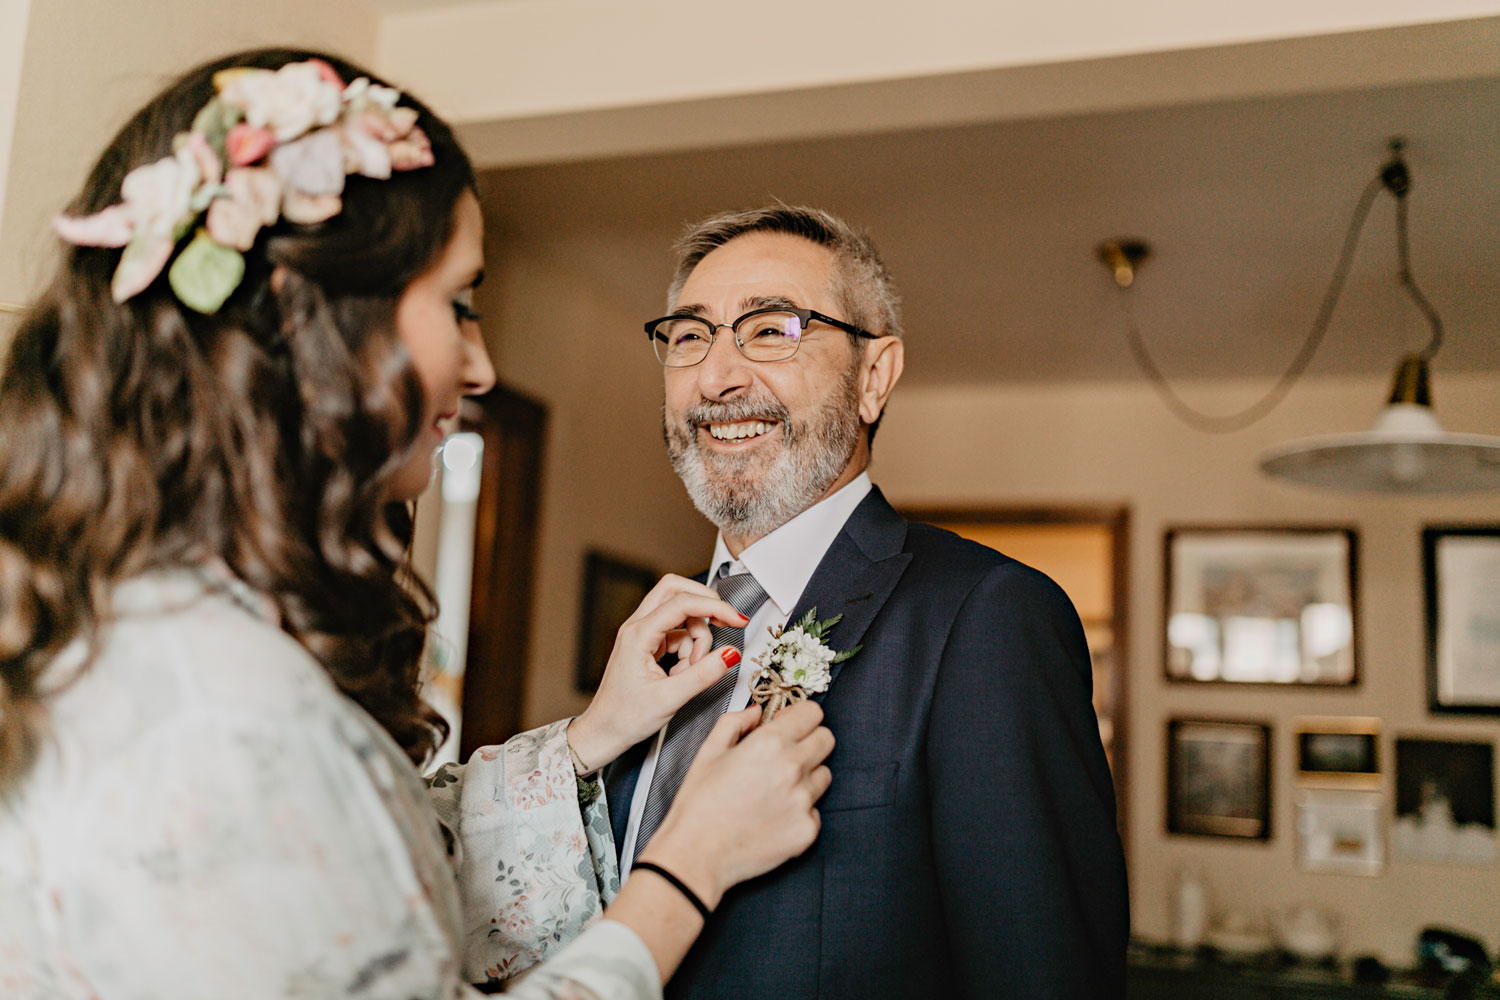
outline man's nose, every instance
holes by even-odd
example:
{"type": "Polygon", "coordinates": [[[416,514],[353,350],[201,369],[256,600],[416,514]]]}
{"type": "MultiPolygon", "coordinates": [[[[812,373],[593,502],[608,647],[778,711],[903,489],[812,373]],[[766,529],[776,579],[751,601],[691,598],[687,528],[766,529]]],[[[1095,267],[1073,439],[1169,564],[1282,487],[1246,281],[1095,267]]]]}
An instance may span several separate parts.
{"type": "Polygon", "coordinates": [[[719,328],[704,359],[696,367],[700,392],[706,398],[714,399],[725,398],[746,387],[751,379],[750,367],[752,363],[743,355],[734,341],[733,331],[726,326],[719,328]]]}

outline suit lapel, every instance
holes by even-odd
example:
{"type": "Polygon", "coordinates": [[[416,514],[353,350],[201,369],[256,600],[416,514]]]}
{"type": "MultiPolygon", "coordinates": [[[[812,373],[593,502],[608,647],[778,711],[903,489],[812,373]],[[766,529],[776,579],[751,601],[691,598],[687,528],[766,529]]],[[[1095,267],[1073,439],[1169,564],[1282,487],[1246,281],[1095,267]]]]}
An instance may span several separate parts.
{"type": "MultiPolygon", "coordinates": [[[[874,487],[849,518],[814,573],[788,620],[792,624],[814,607],[821,622],[841,613],[843,617],[828,635],[829,646],[839,651],[858,646],[871,623],[891,594],[909,562],[912,554],[903,552],[907,523],[891,507],[878,489],[874,487]]],[[[830,667],[830,685],[846,663],[858,663],[858,656],[830,667]]]]}

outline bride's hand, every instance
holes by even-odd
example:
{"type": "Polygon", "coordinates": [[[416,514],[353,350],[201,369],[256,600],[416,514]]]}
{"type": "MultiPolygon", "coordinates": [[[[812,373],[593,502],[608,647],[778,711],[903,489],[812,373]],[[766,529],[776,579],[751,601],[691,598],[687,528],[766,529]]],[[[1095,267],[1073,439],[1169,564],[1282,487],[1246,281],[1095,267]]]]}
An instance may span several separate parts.
{"type": "Polygon", "coordinates": [[[599,688],[588,708],[568,728],[568,741],[587,767],[597,768],[614,760],[619,754],[661,729],[678,709],[738,665],[741,654],[730,646],[709,656],[712,645],[707,619],[732,627],[743,627],[748,620],[708,587],[677,575],[663,577],[619,630],[599,688]],[[667,673],[656,662],[670,652],[676,654],[679,662],[667,673]]]}
{"type": "Polygon", "coordinates": [[[831,732],[820,724],[823,712],[817,703],[805,701],[781,710],[771,722],[756,728],[761,711],[759,705],[723,716],[702,746],[659,830],[643,850],[641,860],[657,861],[687,883],[711,909],[731,886],[763,873],[804,852],[816,839],[821,821],[814,805],[830,785],[831,773],[823,762],[835,745],[831,732]]]}

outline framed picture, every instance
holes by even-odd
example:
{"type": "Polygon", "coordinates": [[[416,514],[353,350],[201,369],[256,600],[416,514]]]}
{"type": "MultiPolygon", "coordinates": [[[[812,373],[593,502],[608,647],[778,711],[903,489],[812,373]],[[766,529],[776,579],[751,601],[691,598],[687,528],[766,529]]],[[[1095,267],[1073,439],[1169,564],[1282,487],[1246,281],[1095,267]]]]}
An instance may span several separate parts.
{"type": "Polygon", "coordinates": [[[1303,784],[1379,787],[1379,757],[1380,719],[1368,717],[1300,717],[1295,721],[1298,780],[1303,784]]]}
{"type": "Polygon", "coordinates": [[[1490,742],[1420,738],[1399,738],[1395,741],[1396,799],[1392,837],[1394,854],[1410,860],[1492,865],[1500,854],[1496,833],[1494,786],[1494,748],[1490,742]]]}
{"type": "Polygon", "coordinates": [[[1352,529],[1336,527],[1231,527],[1223,528],[1177,528],[1165,532],[1164,672],[1171,681],[1322,685],[1350,685],[1358,682],[1356,599],[1357,535],[1352,529]]]}
{"type": "Polygon", "coordinates": [[[1309,871],[1371,876],[1379,875],[1384,867],[1384,847],[1382,835],[1382,794],[1377,791],[1365,791],[1304,788],[1298,790],[1296,798],[1297,852],[1298,866],[1309,871]]]}
{"type": "Polygon", "coordinates": [[[1167,725],[1167,829],[1169,833],[1261,839],[1270,837],[1270,725],[1253,722],[1185,719],[1171,719],[1167,725]]]}
{"type": "Polygon", "coordinates": [[[1500,714],[1500,526],[1435,526],[1424,529],[1422,537],[1426,604],[1428,708],[1435,712],[1500,714]]]}
{"type": "Polygon", "coordinates": [[[631,563],[592,549],[585,557],[582,607],[575,686],[580,693],[592,694],[597,688],[609,659],[619,627],[630,617],[660,577],[652,568],[631,563]]]}

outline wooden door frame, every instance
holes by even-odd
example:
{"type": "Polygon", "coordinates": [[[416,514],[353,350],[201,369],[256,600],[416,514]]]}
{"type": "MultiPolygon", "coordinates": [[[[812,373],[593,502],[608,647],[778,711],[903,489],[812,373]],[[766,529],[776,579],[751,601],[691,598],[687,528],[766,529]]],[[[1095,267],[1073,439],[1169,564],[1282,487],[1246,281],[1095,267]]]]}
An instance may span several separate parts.
{"type": "Polygon", "coordinates": [[[467,655],[462,690],[459,760],[466,760],[477,747],[501,743],[520,731],[529,655],[535,569],[548,415],[544,404],[502,384],[467,406],[462,428],[480,434],[484,441],[480,491],[476,502],[475,545],[469,614],[467,655]]]}

